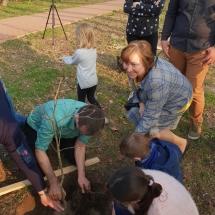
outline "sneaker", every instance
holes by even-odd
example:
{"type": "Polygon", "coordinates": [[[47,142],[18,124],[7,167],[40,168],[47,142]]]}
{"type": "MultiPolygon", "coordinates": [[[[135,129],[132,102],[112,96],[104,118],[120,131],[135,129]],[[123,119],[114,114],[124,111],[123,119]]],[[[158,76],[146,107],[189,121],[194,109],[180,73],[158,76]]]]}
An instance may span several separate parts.
{"type": "Polygon", "coordinates": [[[1,182],[5,181],[6,175],[5,170],[4,172],[4,167],[2,162],[0,162],[0,182],[1,182]]]}
{"type": "Polygon", "coordinates": [[[191,123],[189,129],[188,134],[188,138],[192,140],[196,140],[199,139],[200,136],[202,131],[202,125],[200,124],[191,123]]]}

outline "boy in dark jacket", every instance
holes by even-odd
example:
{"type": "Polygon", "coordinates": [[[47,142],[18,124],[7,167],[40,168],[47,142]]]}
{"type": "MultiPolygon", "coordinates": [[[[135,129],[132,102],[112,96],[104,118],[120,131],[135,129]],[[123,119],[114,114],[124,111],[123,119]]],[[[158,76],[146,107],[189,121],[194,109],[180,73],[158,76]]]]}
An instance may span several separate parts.
{"type": "Polygon", "coordinates": [[[177,145],[161,140],[157,138],[151,139],[149,143],[144,136],[139,133],[133,132],[122,139],[120,146],[120,153],[119,151],[121,157],[128,157],[135,160],[135,166],[141,168],[148,169],[159,170],[168,174],[176,178],[179,182],[183,184],[183,173],[180,165],[179,165],[182,159],[182,152],[177,145]]]}

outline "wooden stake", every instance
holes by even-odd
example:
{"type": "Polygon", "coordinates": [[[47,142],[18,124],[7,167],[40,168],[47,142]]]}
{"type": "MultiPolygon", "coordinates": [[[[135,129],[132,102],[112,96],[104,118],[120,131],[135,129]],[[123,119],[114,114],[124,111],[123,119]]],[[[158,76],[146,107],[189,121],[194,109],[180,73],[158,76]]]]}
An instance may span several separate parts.
{"type": "MultiPolygon", "coordinates": [[[[27,186],[31,185],[30,181],[28,180],[24,180],[19,182],[0,188],[0,196],[1,196],[8,193],[18,190],[27,186]]],[[[86,160],[85,162],[85,166],[90,166],[100,162],[99,158],[98,157],[94,157],[94,158],[86,160]]],[[[72,165],[64,168],[63,169],[64,174],[66,174],[72,172],[76,170],[76,167],[72,165]]],[[[59,169],[60,170],[55,170],[54,172],[56,176],[60,176],[61,174],[61,170],[59,169]]],[[[46,180],[47,180],[45,176],[44,178],[46,180]]]]}

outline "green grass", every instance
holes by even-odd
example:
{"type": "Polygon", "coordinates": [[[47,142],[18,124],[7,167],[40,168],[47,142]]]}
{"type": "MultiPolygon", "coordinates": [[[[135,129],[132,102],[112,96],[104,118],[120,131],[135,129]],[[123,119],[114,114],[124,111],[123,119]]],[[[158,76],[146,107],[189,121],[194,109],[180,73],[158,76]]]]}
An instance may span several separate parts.
{"type": "MultiPolygon", "coordinates": [[[[76,43],[74,34],[76,23],[65,26],[65,30],[68,35],[68,41],[65,40],[63,33],[59,28],[56,29],[55,46],[52,45],[50,30],[43,41],[41,37],[42,32],[28,35],[22,39],[10,41],[0,45],[0,73],[4,80],[15,105],[17,111],[27,115],[30,110],[29,101],[35,106],[50,100],[54,98],[55,94],[60,78],[63,77],[63,81],[59,93],[59,98],[77,98],[76,89],[77,82],[76,77],[76,68],[73,66],[68,66],[62,63],[58,60],[60,56],[73,54],[76,49],[76,43]]],[[[97,71],[99,80],[96,94],[110,123],[106,125],[104,130],[101,135],[92,138],[87,149],[87,158],[98,156],[102,162],[94,167],[87,168],[87,173],[99,172],[103,184],[113,170],[123,165],[129,165],[132,163],[127,160],[121,160],[117,155],[118,145],[122,137],[134,130],[134,126],[128,122],[125,116],[126,112],[123,106],[131,90],[126,74],[120,73],[116,70],[116,56],[120,54],[120,49],[126,45],[125,34],[125,28],[127,20],[127,16],[120,10],[101,16],[96,17],[87,21],[94,29],[96,37],[97,55],[98,53],[97,66],[97,71]],[[119,129],[117,131],[112,131],[113,126],[119,129]]],[[[214,195],[215,187],[215,158],[214,154],[215,148],[215,96],[209,87],[205,94],[206,103],[204,117],[204,128],[202,137],[197,141],[190,141],[190,147],[183,159],[182,166],[185,176],[185,186],[190,192],[197,204],[201,215],[211,215],[215,214],[215,199],[214,195]]],[[[183,116],[175,133],[182,137],[187,138],[187,128],[189,117],[188,111],[183,116]]],[[[214,83],[211,78],[214,76],[214,67],[211,66],[205,81],[206,85],[212,87],[214,83]]],[[[0,206],[6,204],[0,200],[0,206]]],[[[164,13],[160,16],[163,20],[164,13]]]]}
{"type": "MultiPolygon", "coordinates": [[[[0,19],[3,19],[13,17],[26,15],[40,13],[49,11],[52,0],[31,0],[33,1],[25,0],[20,0],[18,1],[9,1],[8,6],[6,7],[0,6],[0,19]]],[[[57,8],[57,9],[61,9],[77,7],[84,5],[90,4],[94,4],[107,1],[109,0],[61,0],[55,0],[54,2],[57,8]]]]}

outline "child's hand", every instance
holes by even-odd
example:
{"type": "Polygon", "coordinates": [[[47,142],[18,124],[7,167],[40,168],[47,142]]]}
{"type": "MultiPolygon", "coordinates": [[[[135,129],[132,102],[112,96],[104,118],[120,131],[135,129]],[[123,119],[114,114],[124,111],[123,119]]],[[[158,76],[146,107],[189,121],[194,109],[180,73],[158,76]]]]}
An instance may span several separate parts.
{"type": "Polygon", "coordinates": [[[140,106],[139,111],[140,116],[142,117],[142,115],[144,111],[145,107],[144,103],[140,102],[139,105],[140,106]]]}
{"type": "Polygon", "coordinates": [[[62,61],[62,57],[61,58],[60,56],[59,61],[62,61]]]}

